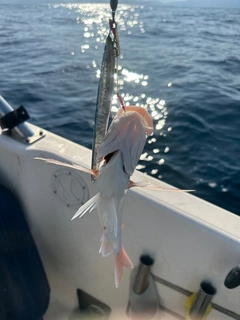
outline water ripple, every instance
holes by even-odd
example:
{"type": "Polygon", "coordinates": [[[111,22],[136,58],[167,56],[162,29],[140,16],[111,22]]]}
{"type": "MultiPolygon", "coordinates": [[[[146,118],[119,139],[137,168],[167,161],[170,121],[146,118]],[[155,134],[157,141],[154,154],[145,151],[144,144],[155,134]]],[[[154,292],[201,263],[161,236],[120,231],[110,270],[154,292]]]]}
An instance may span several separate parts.
{"type": "MultiPolygon", "coordinates": [[[[239,107],[240,77],[239,41],[240,37],[240,10],[220,9],[161,8],[154,5],[120,5],[116,16],[120,34],[122,51],[119,63],[119,79],[120,91],[126,104],[138,105],[147,109],[153,117],[155,129],[153,136],[149,137],[137,169],[184,189],[196,189],[196,195],[240,215],[239,203],[240,193],[240,142],[239,127],[240,111],[239,107]]],[[[103,50],[108,28],[108,20],[111,16],[108,5],[98,4],[61,4],[35,5],[0,5],[1,12],[0,21],[1,26],[0,37],[2,64],[0,81],[1,93],[14,107],[24,104],[28,109],[34,123],[83,145],[91,148],[96,98],[103,50]]],[[[116,96],[113,96],[113,115],[118,106],[116,96]]]]}

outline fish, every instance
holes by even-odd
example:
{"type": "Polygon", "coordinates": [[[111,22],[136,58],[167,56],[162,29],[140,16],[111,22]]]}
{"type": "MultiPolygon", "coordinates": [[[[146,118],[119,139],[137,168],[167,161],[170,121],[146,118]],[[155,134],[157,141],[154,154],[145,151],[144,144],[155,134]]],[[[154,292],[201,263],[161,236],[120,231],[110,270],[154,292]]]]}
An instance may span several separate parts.
{"type": "MultiPolygon", "coordinates": [[[[114,49],[114,44],[112,39],[110,35],[108,35],[106,41],[102,62],[101,69],[101,74],[99,82],[97,98],[95,117],[95,125],[93,135],[92,158],[92,162],[91,169],[96,171],[99,167],[99,163],[97,160],[97,156],[100,145],[106,133],[108,125],[109,120],[112,97],[114,84],[115,60],[114,49]]],[[[95,180],[94,176],[91,177],[95,180]]]]}
{"type": "Polygon", "coordinates": [[[125,110],[119,109],[99,147],[97,159],[101,164],[100,168],[95,170],[84,168],[77,165],[63,163],[52,159],[36,158],[46,162],[69,167],[86,172],[94,176],[96,182],[97,194],[90,199],[83,205],[79,209],[72,218],[73,221],[77,217],[81,218],[86,212],[90,212],[96,208],[99,221],[103,231],[99,252],[104,257],[115,254],[115,266],[114,270],[116,287],[118,287],[123,273],[123,267],[133,268],[133,264],[127,253],[122,245],[122,238],[124,199],[126,193],[130,188],[135,187],[148,188],[157,190],[178,191],[184,191],[173,189],[165,189],[146,182],[139,182],[135,183],[129,179],[136,168],[146,142],[147,136],[151,135],[153,131],[153,122],[151,116],[144,108],[133,106],[125,106],[125,110]]]}
{"type": "Polygon", "coordinates": [[[124,203],[123,200],[130,182],[130,177],[133,173],[137,165],[145,144],[147,135],[152,134],[153,128],[152,118],[145,109],[133,106],[124,109],[119,109],[110,126],[99,148],[97,160],[105,163],[100,167],[96,181],[98,194],[76,212],[72,219],[82,215],[96,207],[100,224],[103,230],[103,235],[101,239],[101,244],[99,252],[105,257],[113,253],[115,254],[115,284],[118,288],[122,276],[123,266],[133,268],[131,260],[122,246],[122,220],[124,203]]]}

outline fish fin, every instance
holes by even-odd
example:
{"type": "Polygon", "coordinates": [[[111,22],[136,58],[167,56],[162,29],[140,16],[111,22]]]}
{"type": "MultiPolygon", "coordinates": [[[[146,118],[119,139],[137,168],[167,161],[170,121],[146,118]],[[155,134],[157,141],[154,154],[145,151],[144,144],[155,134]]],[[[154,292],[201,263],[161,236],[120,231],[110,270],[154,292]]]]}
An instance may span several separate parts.
{"type": "Polygon", "coordinates": [[[130,180],[129,179],[129,183],[127,188],[129,189],[133,187],[135,187],[136,183],[134,181],[130,180]]]}
{"type": "Polygon", "coordinates": [[[124,266],[129,268],[133,268],[133,264],[131,260],[123,247],[122,247],[120,252],[121,254],[122,262],[124,266]]]}
{"type": "Polygon", "coordinates": [[[113,250],[112,244],[111,241],[108,240],[104,234],[101,239],[101,244],[100,248],[99,253],[101,253],[103,257],[105,257],[111,254],[112,254],[113,250]]]}
{"type": "Polygon", "coordinates": [[[33,159],[37,160],[41,160],[46,162],[44,163],[48,163],[57,165],[71,168],[88,173],[92,175],[96,178],[98,174],[98,170],[93,170],[86,168],[83,167],[75,164],[70,164],[56,160],[52,159],[42,158],[36,157],[33,159]]]}
{"type": "Polygon", "coordinates": [[[126,252],[122,246],[121,249],[119,253],[117,255],[116,253],[115,268],[115,284],[117,289],[118,287],[122,277],[123,267],[123,266],[131,268],[133,268],[133,266],[132,262],[126,252]]]}
{"type": "Polygon", "coordinates": [[[96,204],[99,198],[99,193],[97,194],[90,199],[78,209],[78,210],[74,215],[71,220],[72,220],[79,216],[80,219],[87,211],[91,211],[90,212],[96,207],[96,204]]]}
{"type": "Polygon", "coordinates": [[[165,188],[152,184],[148,182],[143,181],[137,182],[133,182],[131,179],[128,185],[128,187],[129,189],[133,187],[147,188],[148,189],[164,191],[173,192],[192,192],[196,190],[187,190],[177,189],[169,188],[165,188]]]}
{"type": "Polygon", "coordinates": [[[93,207],[92,205],[89,211],[90,212],[92,212],[97,206],[97,200],[93,205],[93,207]]]}
{"type": "Polygon", "coordinates": [[[116,209],[114,201],[112,197],[109,198],[100,196],[98,201],[97,210],[100,223],[102,227],[107,229],[111,232],[113,232],[114,236],[117,237],[118,227],[118,221],[116,209]]]}

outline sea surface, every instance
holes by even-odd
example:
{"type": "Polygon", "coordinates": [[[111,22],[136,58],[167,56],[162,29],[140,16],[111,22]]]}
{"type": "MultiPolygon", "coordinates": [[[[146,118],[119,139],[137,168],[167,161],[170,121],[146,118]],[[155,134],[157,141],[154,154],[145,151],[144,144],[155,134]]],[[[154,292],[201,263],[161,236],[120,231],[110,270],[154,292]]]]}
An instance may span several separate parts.
{"type": "MultiPolygon", "coordinates": [[[[240,215],[240,20],[240,9],[230,9],[161,7],[149,1],[144,5],[119,5],[116,17],[119,29],[121,44],[121,55],[119,61],[119,76],[120,92],[126,104],[145,106],[153,116],[155,128],[154,135],[149,137],[138,167],[143,172],[183,189],[195,189],[194,195],[240,215]]],[[[91,148],[97,92],[101,63],[105,40],[109,30],[108,20],[111,16],[108,1],[103,4],[58,4],[0,5],[0,94],[15,108],[22,104],[27,108],[31,117],[31,122],[64,137],[91,148]]],[[[113,96],[113,111],[117,108],[116,96],[113,96]]]]}

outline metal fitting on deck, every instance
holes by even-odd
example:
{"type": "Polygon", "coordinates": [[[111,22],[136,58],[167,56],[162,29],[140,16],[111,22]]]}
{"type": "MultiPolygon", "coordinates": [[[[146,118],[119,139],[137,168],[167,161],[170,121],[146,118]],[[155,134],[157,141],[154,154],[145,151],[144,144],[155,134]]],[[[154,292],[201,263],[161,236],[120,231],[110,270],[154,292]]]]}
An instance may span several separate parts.
{"type": "Polygon", "coordinates": [[[207,281],[202,281],[200,285],[200,288],[198,292],[190,296],[186,303],[187,319],[188,320],[201,320],[205,319],[212,309],[211,302],[214,296],[217,292],[216,288],[215,288],[211,282],[207,281]]]}
{"type": "Polygon", "coordinates": [[[154,318],[158,311],[159,307],[159,299],[157,290],[156,285],[151,273],[151,268],[154,263],[153,258],[148,255],[141,255],[140,260],[138,267],[134,268],[131,275],[130,284],[130,288],[129,301],[127,311],[128,316],[132,319],[140,319],[149,320],[154,318]]]}

